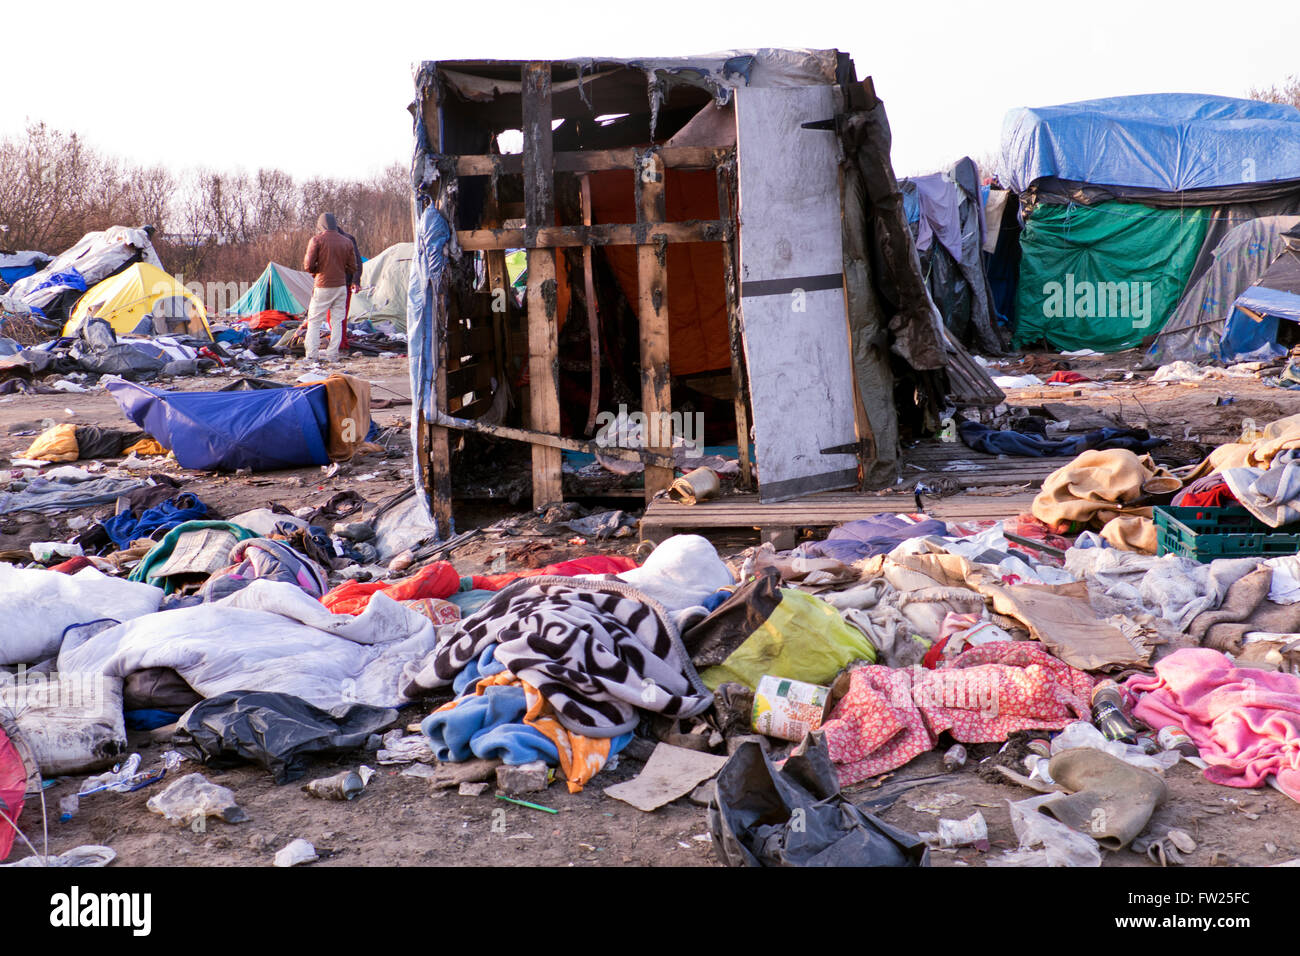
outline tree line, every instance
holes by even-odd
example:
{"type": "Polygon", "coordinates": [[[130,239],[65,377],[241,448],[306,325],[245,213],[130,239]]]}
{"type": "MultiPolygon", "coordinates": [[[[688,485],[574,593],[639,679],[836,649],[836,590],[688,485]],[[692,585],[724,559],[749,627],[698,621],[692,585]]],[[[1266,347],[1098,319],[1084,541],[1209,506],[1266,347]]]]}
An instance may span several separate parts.
{"type": "Polygon", "coordinates": [[[363,256],[372,257],[393,243],[411,240],[408,173],[398,162],[367,180],[313,178],[300,181],[282,169],[232,170],[193,169],[178,173],[162,165],[136,165],[96,150],[76,133],[52,129],[42,123],[30,123],[23,134],[0,140],[0,249],[34,249],[54,255],[71,246],[86,233],[115,225],[155,227],[154,245],[167,272],[183,274],[185,281],[252,280],[271,259],[298,269],[319,212],[333,211],[342,226],[357,237],[363,256]]]}

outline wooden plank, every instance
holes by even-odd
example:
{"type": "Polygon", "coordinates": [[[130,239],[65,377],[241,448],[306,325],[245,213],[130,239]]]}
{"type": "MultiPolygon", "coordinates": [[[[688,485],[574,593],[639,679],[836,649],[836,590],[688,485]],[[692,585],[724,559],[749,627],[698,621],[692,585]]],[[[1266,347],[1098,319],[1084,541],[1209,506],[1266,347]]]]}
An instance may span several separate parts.
{"type": "MultiPolygon", "coordinates": [[[[667,456],[671,456],[671,379],[669,365],[669,331],[667,259],[666,241],[637,246],[638,284],[638,307],[642,409],[646,417],[649,449],[667,456]]],[[[638,223],[660,223],[665,219],[664,166],[656,151],[646,153],[635,179],[638,223]]],[[[647,503],[657,493],[668,488],[676,476],[673,468],[646,467],[644,479],[645,496],[647,503]]]]}
{"type": "Polygon", "coordinates": [[[447,390],[449,396],[461,397],[471,392],[490,390],[494,371],[493,365],[488,362],[475,362],[460,367],[447,373],[447,390]]]}
{"type": "MultiPolygon", "coordinates": [[[[544,248],[529,248],[527,255],[528,272],[527,295],[530,409],[529,423],[534,431],[558,435],[561,426],[558,393],[558,325],[555,251],[544,248]]],[[[531,61],[522,66],[523,143],[523,172],[526,220],[531,229],[554,226],[554,182],[552,141],[551,68],[547,61],[531,61]]],[[[533,503],[535,508],[563,498],[561,449],[536,443],[532,448],[533,503]]]]}
{"type": "Polygon", "coordinates": [[[494,348],[494,334],[493,329],[487,326],[478,326],[468,329],[459,325],[452,328],[448,337],[449,342],[448,354],[457,358],[473,355],[477,356],[490,354],[494,348]]]}
{"type": "MultiPolygon", "coordinates": [[[[599,410],[601,377],[600,328],[598,309],[594,284],[593,259],[593,250],[591,246],[583,246],[583,257],[584,294],[587,314],[590,352],[590,380],[589,413],[583,434],[590,436],[595,429],[595,420],[599,410]]],[[[592,223],[592,203],[590,177],[584,174],[580,179],[579,184],[583,225],[588,228],[592,223]]]]}
{"type": "MultiPolygon", "coordinates": [[[[744,357],[744,348],[735,263],[735,248],[729,240],[722,245],[725,291],[728,319],[730,356],[734,393],[734,410],[737,432],[738,455],[740,471],[739,487],[745,490],[753,489],[752,465],[749,454],[750,432],[747,404],[749,387],[744,357]]],[[[729,163],[716,168],[717,190],[720,219],[735,221],[733,200],[734,194],[733,164],[729,163]]]]}
{"type": "Polygon", "coordinates": [[[521,429],[446,415],[438,415],[437,422],[443,427],[476,432],[494,437],[526,442],[551,449],[564,450],[603,455],[624,460],[639,461],[654,466],[671,467],[673,459],[650,451],[612,446],[601,446],[589,441],[573,439],[529,429],[521,429]]]}
{"type": "MultiPolygon", "coordinates": [[[[631,147],[604,150],[560,151],[553,154],[553,169],[557,172],[589,172],[637,168],[637,151],[631,147]]],[[[524,172],[524,164],[519,154],[495,155],[481,155],[465,154],[456,157],[456,173],[460,176],[487,176],[516,175],[524,172]]],[[[664,147],[660,150],[665,166],[680,169],[708,169],[727,158],[734,152],[729,148],[688,147],[664,147]]]]}
{"type": "Polygon", "coordinates": [[[584,246],[636,245],[654,242],[721,242],[731,238],[731,224],[724,220],[690,220],[679,222],[662,222],[648,226],[643,224],[596,224],[580,226],[547,225],[522,229],[488,228],[457,231],[459,245],[466,250],[501,250],[523,248],[572,248],[584,246]]]}
{"type": "MultiPolygon", "coordinates": [[[[802,509],[759,504],[757,496],[744,495],[688,507],[661,498],[649,504],[641,523],[642,537],[658,541],[675,532],[755,528],[770,532],[793,528],[824,528],[882,513],[910,513],[916,509],[909,496],[867,496],[826,499],[821,496],[810,496],[801,500],[802,509]]],[[[940,519],[1006,518],[1028,511],[1036,495],[1029,493],[1004,496],[961,496],[925,502],[925,513],[940,519]]]]}

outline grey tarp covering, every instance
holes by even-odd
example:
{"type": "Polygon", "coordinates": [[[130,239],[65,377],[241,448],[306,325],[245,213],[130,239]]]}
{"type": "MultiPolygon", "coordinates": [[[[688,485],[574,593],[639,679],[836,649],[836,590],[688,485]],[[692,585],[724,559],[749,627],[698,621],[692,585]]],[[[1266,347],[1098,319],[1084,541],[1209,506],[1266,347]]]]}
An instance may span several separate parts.
{"type": "Polygon", "coordinates": [[[965,156],[944,172],[904,180],[901,185],[905,197],[914,197],[917,207],[914,236],[931,295],[949,329],[957,339],[971,344],[986,354],[1001,354],[1005,346],[994,324],[992,298],[983,264],[984,222],[976,168],[972,160],[965,156]]]}
{"type": "Polygon", "coordinates": [[[821,733],[809,734],[778,772],[756,741],[744,741],[719,772],[709,810],[710,833],[718,858],[730,866],[929,866],[928,850],[919,837],[890,825],[854,805],[840,794],[836,771],[821,733]]]}
{"type": "Polygon", "coordinates": [[[1226,320],[1237,297],[1260,278],[1285,247],[1280,235],[1300,223],[1300,216],[1269,216],[1247,221],[1231,229],[1212,250],[1208,268],[1184,293],[1175,311],[1145,356],[1143,366],[1151,369],[1177,360],[1198,361],[1219,360],[1219,345],[1226,320]]]}
{"type": "Polygon", "coordinates": [[[395,709],[356,704],[337,706],[327,711],[291,695],[279,693],[234,691],[197,703],[179,719],[173,738],[179,750],[215,767],[228,766],[248,760],[269,770],[278,784],[304,775],[309,755],[334,753],[363,747],[371,735],[393,724],[399,715],[395,709]]]}
{"type": "MultiPolygon", "coordinates": [[[[8,295],[30,308],[46,308],[68,289],[65,285],[56,285],[38,288],[53,276],[75,269],[84,280],[87,289],[122,270],[129,264],[140,261],[162,268],[146,229],[114,226],[104,231],[87,233],[73,246],[52,260],[44,269],[14,283],[8,295]]],[[[47,315],[51,319],[64,320],[66,316],[47,315]]]]}

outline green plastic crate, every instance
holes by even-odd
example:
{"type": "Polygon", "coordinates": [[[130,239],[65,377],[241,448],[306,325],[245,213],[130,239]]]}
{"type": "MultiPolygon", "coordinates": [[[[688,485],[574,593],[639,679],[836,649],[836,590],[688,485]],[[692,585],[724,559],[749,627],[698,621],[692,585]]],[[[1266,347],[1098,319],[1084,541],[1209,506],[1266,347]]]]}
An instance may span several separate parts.
{"type": "Polygon", "coordinates": [[[1205,564],[1215,559],[1263,556],[1267,557],[1300,553],[1300,525],[1294,524],[1281,529],[1270,528],[1242,507],[1221,508],[1160,506],[1153,509],[1158,539],[1158,554],[1178,554],[1205,564]]]}

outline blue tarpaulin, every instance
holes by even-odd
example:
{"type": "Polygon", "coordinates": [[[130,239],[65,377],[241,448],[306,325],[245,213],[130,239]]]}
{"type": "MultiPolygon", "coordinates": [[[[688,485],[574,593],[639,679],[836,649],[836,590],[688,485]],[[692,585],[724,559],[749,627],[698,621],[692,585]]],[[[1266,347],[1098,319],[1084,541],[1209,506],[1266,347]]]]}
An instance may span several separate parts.
{"type": "Polygon", "coordinates": [[[1004,121],[998,173],[1003,185],[1019,193],[1042,176],[1083,183],[1175,192],[1300,178],[1300,111],[1293,106],[1202,94],[1172,93],[1114,97],[1056,106],[1012,109],[1004,121]]]}
{"type": "Polygon", "coordinates": [[[245,467],[256,471],[329,464],[326,443],[329,422],[325,386],[321,384],[291,388],[222,392],[166,392],[123,380],[108,381],[107,389],[130,420],[172,451],[181,466],[199,470],[234,470],[245,467]]]}

